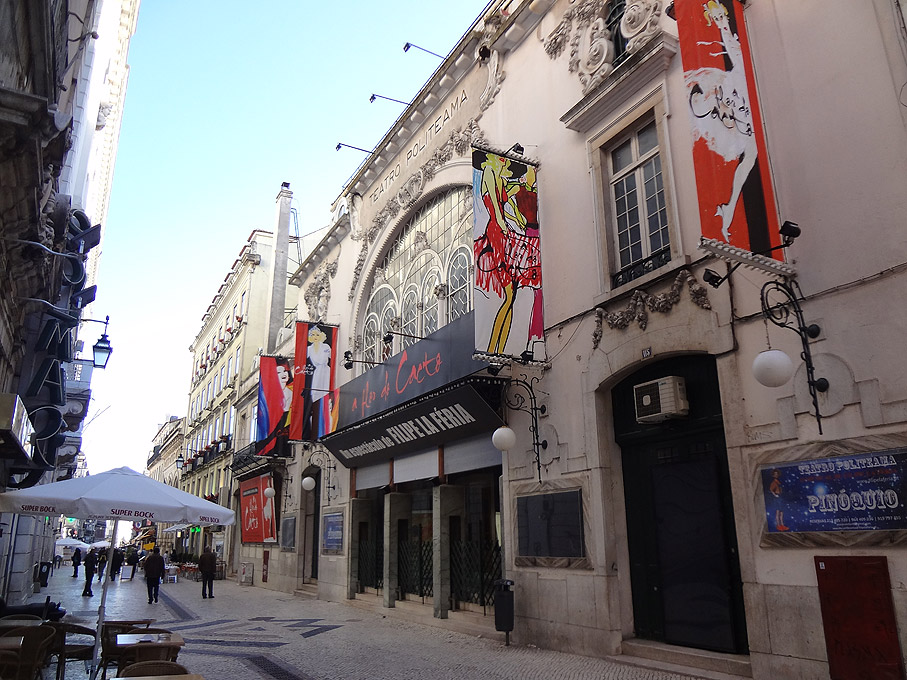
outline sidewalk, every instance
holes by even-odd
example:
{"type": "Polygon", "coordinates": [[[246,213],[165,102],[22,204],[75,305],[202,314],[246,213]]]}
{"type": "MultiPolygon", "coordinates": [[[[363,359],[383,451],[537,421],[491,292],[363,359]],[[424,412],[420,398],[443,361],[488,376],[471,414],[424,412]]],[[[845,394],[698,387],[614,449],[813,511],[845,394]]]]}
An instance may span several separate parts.
{"type": "MultiPolygon", "coordinates": [[[[572,680],[683,680],[724,677],[713,674],[695,676],[515,645],[504,646],[501,642],[392,618],[360,606],[314,600],[249,586],[240,586],[233,580],[214,581],[214,599],[201,599],[201,584],[188,580],[161,585],[159,604],[148,604],[145,583],[138,570],[135,581],[110,582],[106,609],[108,618],[156,618],[155,625],[181,633],[187,645],[179,654],[179,663],[210,680],[254,679],[281,680],[449,679],[454,680],[546,680],[565,678],[572,680]]],[[[94,598],[81,598],[83,578],[71,578],[71,567],[62,567],[51,578],[48,586],[30,600],[41,603],[48,595],[67,609],[67,618],[94,627],[103,586],[95,578],[94,598]]],[[[77,663],[69,664],[67,678],[83,678],[77,663]]]]}

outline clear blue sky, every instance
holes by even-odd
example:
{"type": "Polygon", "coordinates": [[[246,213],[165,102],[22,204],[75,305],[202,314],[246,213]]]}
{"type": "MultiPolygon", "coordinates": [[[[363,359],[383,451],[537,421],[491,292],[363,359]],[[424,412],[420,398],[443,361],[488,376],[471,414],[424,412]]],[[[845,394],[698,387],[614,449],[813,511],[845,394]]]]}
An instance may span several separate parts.
{"type": "MultiPolygon", "coordinates": [[[[168,415],[186,414],[192,360],[187,349],[201,327],[201,318],[253,228],[273,229],[276,196],[282,182],[291,182],[301,235],[327,225],[330,205],[366,155],[350,149],[334,150],[338,141],[368,149],[374,147],[405,107],[389,101],[368,102],[373,93],[409,102],[442,61],[418,49],[402,52],[406,41],[446,56],[486,6],[488,0],[403,0],[337,3],[268,0],[254,4],[235,0],[143,0],[129,54],[130,74],[93,317],[111,316],[109,334],[114,350],[108,369],[94,373],[92,398],[82,444],[92,473],[123,465],[142,470],[151,448],[151,440],[168,415]]],[[[87,325],[82,336],[90,346],[99,327],[87,325]]]]}

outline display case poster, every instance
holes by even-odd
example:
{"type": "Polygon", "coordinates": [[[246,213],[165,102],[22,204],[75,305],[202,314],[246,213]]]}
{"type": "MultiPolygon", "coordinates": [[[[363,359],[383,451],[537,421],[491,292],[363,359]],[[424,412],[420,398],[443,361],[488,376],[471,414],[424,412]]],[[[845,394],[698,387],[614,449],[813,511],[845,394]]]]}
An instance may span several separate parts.
{"type": "Polygon", "coordinates": [[[337,554],[341,553],[343,549],[343,513],[327,513],[323,517],[322,549],[324,553],[337,554]]]}
{"type": "Polygon", "coordinates": [[[870,453],[771,465],[761,469],[767,523],[769,532],[809,532],[822,531],[897,530],[907,528],[907,510],[905,504],[907,469],[907,447],[870,453]]]}
{"type": "Polygon", "coordinates": [[[240,503],[242,542],[249,543],[276,542],[277,538],[275,510],[274,504],[275,496],[269,497],[264,493],[267,488],[273,488],[273,482],[270,474],[265,474],[240,482],[240,503]]]}

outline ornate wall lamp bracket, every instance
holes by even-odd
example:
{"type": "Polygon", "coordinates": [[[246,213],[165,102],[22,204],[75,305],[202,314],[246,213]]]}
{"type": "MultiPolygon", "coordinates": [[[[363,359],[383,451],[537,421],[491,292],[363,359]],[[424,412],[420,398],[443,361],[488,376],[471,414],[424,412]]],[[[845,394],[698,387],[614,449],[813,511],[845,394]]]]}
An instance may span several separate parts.
{"type": "MultiPolygon", "coordinates": [[[[333,476],[336,471],[336,464],[325,451],[315,449],[310,455],[309,460],[310,464],[319,467],[322,471],[324,475],[324,487],[326,491],[326,498],[327,504],[330,504],[333,491],[335,496],[339,495],[336,490],[336,485],[333,476]]],[[[305,491],[311,491],[316,488],[317,482],[315,478],[307,475],[303,478],[301,483],[302,487],[305,491]]]]}
{"type": "Polygon", "coordinates": [[[808,387],[818,425],[819,434],[822,434],[821,416],[818,403],[818,393],[828,391],[829,381],[825,378],[816,378],[814,365],[811,353],[809,341],[816,338],[821,332],[821,328],[815,324],[806,324],[799,300],[803,297],[799,285],[794,281],[775,281],[766,282],[761,289],[761,304],[764,317],[779,327],[789,329],[800,337],[802,346],[801,357],[806,367],[808,387]]]}
{"type": "MultiPolygon", "coordinates": [[[[547,449],[548,441],[540,439],[539,416],[545,414],[547,410],[546,406],[538,404],[535,392],[535,386],[541,379],[537,377],[528,377],[524,374],[519,378],[508,378],[504,396],[504,405],[508,408],[529,414],[531,419],[530,432],[532,437],[533,449],[539,483],[542,483],[541,474],[542,468],[541,451],[547,449]]],[[[510,427],[505,425],[495,430],[492,436],[492,443],[499,450],[504,451],[512,449],[516,444],[516,435],[510,427]]],[[[550,462],[545,464],[546,469],[550,462]]]]}

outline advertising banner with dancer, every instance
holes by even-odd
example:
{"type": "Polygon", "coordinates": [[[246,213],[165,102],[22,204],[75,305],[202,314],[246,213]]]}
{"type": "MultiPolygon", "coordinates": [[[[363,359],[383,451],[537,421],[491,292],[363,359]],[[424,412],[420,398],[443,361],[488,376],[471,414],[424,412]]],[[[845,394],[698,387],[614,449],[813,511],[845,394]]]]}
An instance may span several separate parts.
{"type": "Polygon", "coordinates": [[[337,404],[335,390],[335,369],[337,358],[338,327],[310,322],[296,322],[295,362],[296,366],[293,382],[293,410],[290,418],[289,439],[297,441],[312,441],[335,430],[337,425],[337,404]]]}
{"type": "Polygon", "coordinates": [[[256,427],[257,437],[257,455],[280,455],[289,457],[290,453],[288,441],[293,395],[293,363],[291,359],[278,356],[260,356],[260,376],[258,398],[258,411],[256,427]]]}
{"type": "MultiPolygon", "coordinates": [[[[476,278],[474,284],[475,330],[476,348],[478,352],[519,357],[525,352],[538,352],[536,345],[543,342],[544,333],[539,222],[538,218],[537,165],[492,151],[475,148],[472,153],[473,166],[474,252],[476,278]]],[[[544,359],[542,350],[534,359],[544,359]]]]}
{"type": "Polygon", "coordinates": [[[241,541],[245,543],[275,542],[277,539],[274,497],[267,497],[264,492],[268,488],[274,488],[271,474],[265,474],[240,482],[241,541]]]}
{"type": "MultiPolygon", "coordinates": [[[[694,142],[693,153],[702,235],[752,252],[763,253],[772,247],[780,245],[781,240],[761,118],[754,85],[755,81],[743,16],[743,5],[737,0],[680,0],[674,4],[694,142]]],[[[780,251],[771,256],[781,260],[780,251]]]]}

